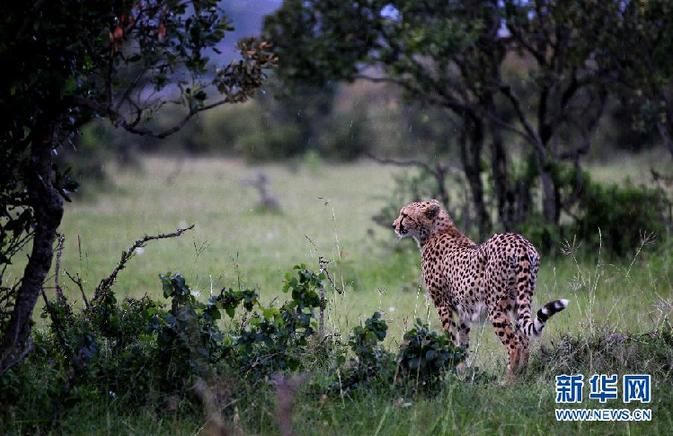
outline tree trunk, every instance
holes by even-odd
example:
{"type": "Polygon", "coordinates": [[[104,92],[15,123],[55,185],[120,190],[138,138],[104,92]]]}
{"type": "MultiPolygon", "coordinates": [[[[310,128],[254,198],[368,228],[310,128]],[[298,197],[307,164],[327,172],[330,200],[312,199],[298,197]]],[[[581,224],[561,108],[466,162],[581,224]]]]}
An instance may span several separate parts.
{"type": "Polygon", "coordinates": [[[51,132],[33,141],[31,148],[31,162],[27,169],[26,182],[31,205],[35,214],[35,225],[32,249],[17,294],[9,324],[0,345],[0,375],[22,360],[32,348],[32,341],[30,335],[32,327],[32,314],[44,282],[50,269],[53,255],[53,245],[63,214],[63,201],[53,182],[51,132]]]}
{"type": "Polygon", "coordinates": [[[543,216],[547,223],[557,225],[560,218],[560,201],[559,190],[551,172],[542,162],[540,165],[540,176],[543,194],[542,200],[543,216]]]}
{"type": "Polygon", "coordinates": [[[512,231],[514,227],[514,216],[513,206],[515,193],[511,191],[508,170],[507,155],[504,146],[503,139],[501,134],[500,127],[492,123],[490,129],[492,139],[491,146],[491,166],[499,218],[504,230],[508,232],[512,231]]]}
{"type": "Polygon", "coordinates": [[[491,223],[487,208],[484,199],[484,191],[481,176],[481,167],[480,163],[484,140],[483,131],[483,125],[481,121],[476,119],[466,119],[464,127],[465,131],[460,141],[461,157],[466,178],[469,184],[472,196],[472,200],[475,210],[480,240],[487,237],[491,229],[491,223]]]}
{"type": "Polygon", "coordinates": [[[446,211],[451,212],[451,207],[449,194],[446,188],[446,182],[447,172],[446,168],[439,164],[435,168],[434,175],[437,186],[437,192],[438,198],[441,204],[442,204],[446,211]]]}
{"type": "Polygon", "coordinates": [[[532,200],[531,191],[532,181],[523,178],[515,181],[515,192],[512,194],[514,207],[513,214],[513,226],[515,230],[529,218],[532,200]]]}
{"type": "Polygon", "coordinates": [[[673,119],[667,118],[667,123],[658,122],[657,125],[658,131],[664,143],[664,144],[671,154],[673,158],[673,119]]]}

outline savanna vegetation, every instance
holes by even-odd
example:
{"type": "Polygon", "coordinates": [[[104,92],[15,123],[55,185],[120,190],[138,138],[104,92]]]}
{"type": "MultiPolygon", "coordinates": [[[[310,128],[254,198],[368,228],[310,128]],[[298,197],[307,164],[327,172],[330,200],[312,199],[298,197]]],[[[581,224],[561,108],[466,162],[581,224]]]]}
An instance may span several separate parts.
{"type": "MultiPolygon", "coordinates": [[[[250,8],[245,1],[158,1],[134,2],[40,2],[2,5],[0,57],[8,78],[0,91],[0,428],[5,433],[407,434],[502,433],[667,433],[673,419],[673,290],[671,174],[673,7],[667,2],[441,1],[269,1],[250,8]],[[568,297],[571,306],[552,320],[534,347],[528,371],[513,381],[503,378],[506,354],[487,323],[473,329],[470,353],[455,347],[441,329],[420,277],[417,246],[395,238],[389,226],[404,202],[437,197],[464,231],[477,240],[499,231],[520,231],[541,249],[543,260],[534,302],[568,297]],[[556,374],[652,374],[652,420],[648,422],[557,423],[554,417],[556,374]]],[[[605,407],[640,407],[615,401],[605,407]]]]}

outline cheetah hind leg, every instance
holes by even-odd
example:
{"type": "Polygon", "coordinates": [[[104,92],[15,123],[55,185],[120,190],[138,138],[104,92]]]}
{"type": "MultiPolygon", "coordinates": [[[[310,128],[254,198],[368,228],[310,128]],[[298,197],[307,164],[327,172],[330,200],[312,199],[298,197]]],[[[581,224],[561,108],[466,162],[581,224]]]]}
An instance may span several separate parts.
{"type": "Polygon", "coordinates": [[[513,379],[514,375],[518,371],[521,359],[521,350],[519,344],[518,336],[514,330],[511,321],[503,311],[496,310],[489,313],[489,318],[495,330],[495,332],[498,338],[508,351],[508,358],[507,375],[509,379],[513,379]]]}
{"type": "Polygon", "coordinates": [[[517,373],[524,373],[527,368],[530,352],[530,338],[524,334],[522,330],[516,329],[516,334],[519,347],[519,361],[516,370],[517,373]]]}

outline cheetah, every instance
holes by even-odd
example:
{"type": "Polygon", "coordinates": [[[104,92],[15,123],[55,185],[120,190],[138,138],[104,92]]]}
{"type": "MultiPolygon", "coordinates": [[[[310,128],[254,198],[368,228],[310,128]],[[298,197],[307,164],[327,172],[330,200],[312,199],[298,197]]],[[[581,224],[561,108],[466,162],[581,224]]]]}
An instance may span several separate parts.
{"type": "Polygon", "coordinates": [[[460,231],[437,200],[411,202],[402,208],[398,217],[392,224],[397,237],[412,237],[419,247],[422,259],[422,274],[426,287],[439,315],[443,327],[451,337],[455,345],[467,350],[469,343],[470,323],[476,321],[484,311],[508,353],[507,375],[512,376],[525,368],[528,360],[530,338],[539,336],[549,318],[567,307],[568,300],[562,299],[551,301],[540,308],[535,317],[531,317],[531,303],[539,267],[540,257],[533,245],[521,235],[512,233],[496,234],[481,244],[477,244],[460,231]]]}

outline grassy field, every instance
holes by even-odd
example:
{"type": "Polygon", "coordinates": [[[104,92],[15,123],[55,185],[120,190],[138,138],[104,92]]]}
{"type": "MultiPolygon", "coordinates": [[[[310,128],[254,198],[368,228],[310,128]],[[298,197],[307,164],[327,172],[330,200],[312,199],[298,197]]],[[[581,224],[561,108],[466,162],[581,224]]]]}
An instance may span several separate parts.
{"type": "MultiPolygon", "coordinates": [[[[61,230],[66,237],[62,270],[81,274],[89,291],[112,270],[122,250],[142,235],[169,231],[195,223],[195,229],[178,239],[151,242],[120,274],[114,289],[119,296],[161,295],[158,274],[166,271],[181,272],[203,299],[223,286],[257,288],[266,302],[280,296],[284,272],[299,262],[317,269],[319,255],[326,257],[343,293],[330,295],[328,326],[344,333],[376,311],[383,311],[389,326],[388,344],[395,347],[416,316],[428,320],[438,329],[437,317],[420,284],[419,257],[415,250],[391,250],[392,232],[374,224],[371,218],[383,205],[396,170],[371,163],[340,165],[314,163],[293,168],[273,164],[261,168],[270,178],[270,191],[278,197],[282,210],[274,215],[256,211],[257,193],[240,182],[254,176],[256,170],[236,160],[147,157],[139,169],[120,172],[112,171],[113,188],[90,199],[69,204],[61,230]]],[[[651,424],[571,424],[553,427],[553,375],[548,373],[524,384],[470,387],[455,383],[434,398],[414,401],[404,408],[371,394],[357,400],[321,405],[300,403],[296,420],[299,433],[364,434],[544,433],[555,430],[564,433],[638,433],[646,428],[657,433],[673,425],[669,399],[656,408],[651,424]]],[[[670,252],[644,247],[632,258],[612,264],[599,255],[579,261],[570,256],[543,260],[534,305],[565,296],[572,302],[567,310],[550,321],[533,353],[558,341],[563,333],[592,335],[605,327],[639,334],[659,327],[670,313],[673,290],[673,261],[670,252]]],[[[73,418],[89,424],[71,427],[76,432],[139,433],[152,432],[181,433],[198,431],[203,422],[174,420],[154,421],[149,414],[124,419],[94,408],[77,412],[73,418]],[[91,413],[92,423],[81,417],[91,413]],[[107,414],[107,424],[99,419],[107,414]]],[[[501,377],[506,355],[488,325],[473,327],[470,363],[501,377]]],[[[637,182],[643,173],[635,167],[623,170],[606,164],[593,169],[599,180],[616,180],[630,174],[637,182]]],[[[273,427],[266,409],[256,423],[243,427],[246,433],[266,432],[273,427]]],[[[398,243],[409,247],[414,242],[405,239],[398,243]]],[[[80,298],[71,285],[69,295],[80,298]]]]}
{"type": "MultiPolygon", "coordinates": [[[[142,235],[173,231],[178,227],[195,224],[195,229],[178,239],[152,242],[134,258],[119,276],[115,288],[118,296],[160,295],[159,272],[181,272],[193,288],[205,297],[224,286],[257,288],[266,302],[279,296],[284,274],[295,264],[303,263],[317,269],[319,255],[327,258],[344,295],[332,295],[332,323],[339,328],[347,328],[377,310],[384,311],[393,328],[392,339],[418,316],[436,322],[436,316],[420,284],[419,257],[412,240],[397,241],[391,231],[375,224],[371,218],[384,204],[390,192],[393,175],[401,170],[372,163],[300,166],[294,169],[279,164],[259,168],[270,177],[270,191],[279,198],[281,213],[261,213],[256,210],[258,193],[240,182],[255,176],[257,170],[238,161],[218,159],[177,159],[153,157],[144,160],[140,170],[113,172],[113,189],[87,201],[77,201],[68,207],[61,229],[66,238],[62,270],[80,273],[90,290],[113,269],[121,252],[142,235]],[[392,243],[411,249],[400,251],[389,250],[392,243]]],[[[612,265],[601,258],[576,263],[571,257],[543,261],[536,296],[538,304],[559,297],[569,298],[573,303],[563,316],[555,319],[545,336],[550,340],[555,334],[584,328],[582,321],[604,321],[621,329],[644,331],[652,328],[654,303],[671,294],[671,258],[651,257],[647,246],[635,260],[612,265]]],[[[605,179],[636,171],[617,172],[600,167],[594,171],[605,179]]],[[[492,340],[489,330],[482,339],[492,340]]]]}

